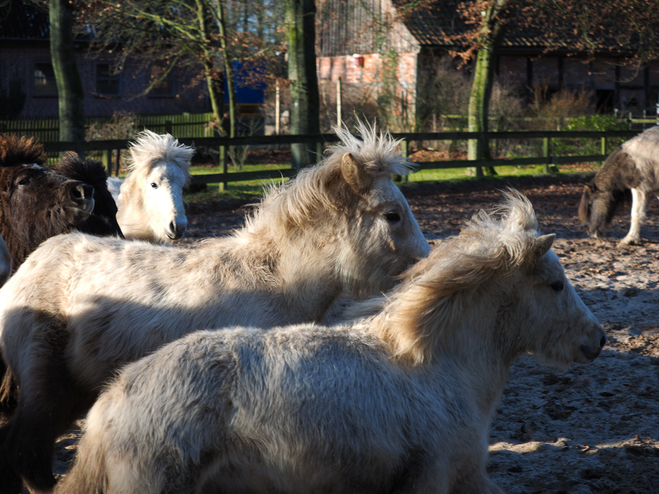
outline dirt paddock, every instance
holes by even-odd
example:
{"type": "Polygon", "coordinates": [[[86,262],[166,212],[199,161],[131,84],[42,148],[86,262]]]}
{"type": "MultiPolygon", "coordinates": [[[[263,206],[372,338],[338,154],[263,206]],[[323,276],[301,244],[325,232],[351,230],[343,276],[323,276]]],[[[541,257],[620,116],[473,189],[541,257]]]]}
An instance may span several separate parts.
{"type": "MultiPolygon", "coordinates": [[[[500,189],[511,186],[526,194],[534,204],[542,233],[557,233],[554,248],[575,288],[606,329],[609,343],[600,357],[589,365],[574,365],[566,372],[560,372],[526,357],[514,364],[501,404],[492,424],[488,470],[493,480],[508,493],[659,493],[659,206],[656,200],[651,203],[646,223],[641,232],[644,242],[640,245],[617,250],[615,243],[625,235],[629,226],[629,206],[615,217],[607,242],[588,238],[576,215],[583,178],[564,175],[550,177],[489,181],[452,185],[410,184],[405,193],[425,235],[433,243],[458,232],[463,222],[480,209],[495,206],[501,199],[500,189]]],[[[215,204],[190,207],[187,243],[205,237],[222,235],[241,225],[245,210],[240,204],[220,202],[215,204]]],[[[60,440],[55,468],[63,474],[74,452],[76,435],[72,434],[60,440]]]]}

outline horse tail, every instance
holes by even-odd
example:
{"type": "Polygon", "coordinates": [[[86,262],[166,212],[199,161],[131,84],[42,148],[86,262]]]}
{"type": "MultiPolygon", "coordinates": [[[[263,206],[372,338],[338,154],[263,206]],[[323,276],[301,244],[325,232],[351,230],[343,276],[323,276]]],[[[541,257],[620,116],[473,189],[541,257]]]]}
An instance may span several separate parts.
{"type": "Polygon", "coordinates": [[[591,190],[590,185],[585,185],[584,189],[579,206],[578,215],[582,223],[588,224],[590,219],[590,205],[592,200],[591,197],[591,190]]]}
{"type": "Polygon", "coordinates": [[[53,494],[105,494],[108,490],[108,479],[106,467],[105,448],[101,441],[96,438],[90,438],[86,433],[79,444],[77,456],[73,465],[68,473],[56,485],[53,494]]]}

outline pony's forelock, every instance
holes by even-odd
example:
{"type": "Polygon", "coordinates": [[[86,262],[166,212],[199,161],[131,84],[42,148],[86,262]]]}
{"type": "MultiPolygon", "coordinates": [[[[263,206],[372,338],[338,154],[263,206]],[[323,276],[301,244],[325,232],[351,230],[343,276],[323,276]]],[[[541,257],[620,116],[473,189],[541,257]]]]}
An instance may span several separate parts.
{"type": "Polygon", "coordinates": [[[33,164],[42,165],[46,162],[47,156],[42,144],[33,137],[22,136],[18,137],[6,135],[0,135],[0,166],[3,167],[17,166],[27,164],[33,164]]]}
{"type": "Polygon", "coordinates": [[[341,144],[330,146],[327,152],[340,159],[346,153],[351,153],[355,159],[365,164],[365,169],[371,176],[402,175],[408,174],[414,165],[401,155],[397,148],[403,139],[394,139],[389,133],[377,132],[374,124],[358,121],[356,127],[361,140],[344,127],[333,127],[334,131],[341,140],[341,144]]]}
{"type": "Polygon", "coordinates": [[[330,211],[348,207],[358,199],[357,195],[345,184],[342,176],[341,163],[346,153],[350,153],[357,165],[369,178],[389,177],[393,174],[407,174],[413,166],[398,152],[397,147],[400,142],[385,133],[377,133],[374,126],[359,122],[358,129],[362,141],[343,128],[334,129],[344,143],[329,147],[327,155],[321,164],[301,170],[293,180],[279,186],[271,184],[266,188],[263,200],[250,217],[247,224],[252,227],[264,220],[269,223],[276,223],[287,228],[316,223],[322,217],[318,211],[330,211]]]}
{"type": "Polygon", "coordinates": [[[144,130],[136,136],[135,141],[132,142],[129,147],[131,158],[128,164],[129,172],[134,172],[145,176],[159,161],[166,161],[174,164],[183,171],[188,182],[190,178],[190,162],[195,152],[193,147],[181,144],[178,140],[169,134],[165,134],[161,135],[148,130],[144,130]]]}

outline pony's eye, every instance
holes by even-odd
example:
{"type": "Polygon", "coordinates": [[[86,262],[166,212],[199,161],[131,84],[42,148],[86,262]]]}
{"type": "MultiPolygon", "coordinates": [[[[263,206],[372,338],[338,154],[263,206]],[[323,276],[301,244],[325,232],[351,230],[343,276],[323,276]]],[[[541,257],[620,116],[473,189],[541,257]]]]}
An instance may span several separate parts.
{"type": "Polygon", "coordinates": [[[394,210],[385,213],[384,216],[387,221],[391,223],[398,222],[402,219],[401,218],[398,212],[394,210]]]}
{"type": "Polygon", "coordinates": [[[559,292],[563,290],[564,288],[564,282],[561,280],[556,280],[550,284],[550,286],[554,291],[559,292]]]}
{"type": "Polygon", "coordinates": [[[155,183],[151,183],[150,185],[153,189],[157,189],[158,187],[159,186],[155,183]]]}
{"type": "Polygon", "coordinates": [[[22,179],[18,181],[18,185],[21,186],[25,186],[29,184],[30,183],[30,179],[27,177],[23,177],[22,179]]]}

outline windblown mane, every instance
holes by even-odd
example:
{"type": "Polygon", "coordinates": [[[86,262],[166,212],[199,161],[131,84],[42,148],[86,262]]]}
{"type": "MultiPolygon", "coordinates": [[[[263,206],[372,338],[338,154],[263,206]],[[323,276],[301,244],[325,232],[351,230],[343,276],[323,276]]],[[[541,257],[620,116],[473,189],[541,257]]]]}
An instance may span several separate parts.
{"type": "Polygon", "coordinates": [[[101,162],[92,160],[83,160],[76,152],[67,152],[57,165],[51,170],[74,180],[78,180],[92,185],[97,190],[107,190],[107,174],[104,167],[101,162]]]}
{"type": "Polygon", "coordinates": [[[403,282],[390,296],[390,302],[375,322],[375,330],[391,345],[394,356],[417,363],[428,360],[443,338],[448,337],[457,315],[463,312],[463,300],[485,282],[495,276],[503,278],[530,261],[529,254],[536,245],[537,234],[537,222],[531,203],[522,194],[511,192],[506,194],[506,204],[490,212],[481,211],[471,219],[459,235],[442,243],[440,247],[434,249],[428,258],[421,261],[405,273],[403,282]]]}
{"type": "Polygon", "coordinates": [[[345,153],[352,153],[356,160],[361,161],[369,174],[374,177],[394,174],[405,175],[409,172],[413,165],[397,151],[398,146],[402,140],[393,139],[388,133],[377,133],[375,127],[359,120],[357,127],[361,140],[354,136],[346,129],[342,127],[333,129],[343,143],[329,147],[327,162],[339,161],[345,153]]]}
{"type": "Polygon", "coordinates": [[[414,166],[396,150],[401,140],[395,140],[388,134],[376,132],[375,128],[359,121],[357,127],[361,140],[344,128],[333,128],[342,143],[328,148],[326,157],[320,165],[301,170],[294,179],[278,187],[274,186],[267,190],[262,201],[247,221],[247,226],[253,228],[258,224],[269,223],[277,223],[286,229],[314,223],[319,220],[318,210],[347,208],[357,200],[361,191],[355,190],[342,178],[342,158],[350,153],[360,169],[360,180],[367,183],[378,177],[388,177],[393,174],[406,175],[414,166]]]}
{"type": "Polygon", "coordinates": [[[46,162],[47,156],[42,145],[36,141],[35,137],[29,137],[23,136],[19,138],[14,136],[2,135],[0,138],[0,166],[6,167],[27,164],[35,164],[42,165],[46,162]]]}
{"type": "Polygon", "coordinates": [[[189,163],[195,152],[194,148],[179,143],[179,141],[169,134],[161,135],[148,130],[145,130],[137,136],[135,141],[129,146],[131,157],[128,166],[129,172],[133,172],[135,175],[144,176],[160,161],[166,161],[174,164],[180,168],[186,175],[186,180],[190,181],[189,163]]]}

